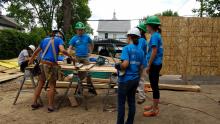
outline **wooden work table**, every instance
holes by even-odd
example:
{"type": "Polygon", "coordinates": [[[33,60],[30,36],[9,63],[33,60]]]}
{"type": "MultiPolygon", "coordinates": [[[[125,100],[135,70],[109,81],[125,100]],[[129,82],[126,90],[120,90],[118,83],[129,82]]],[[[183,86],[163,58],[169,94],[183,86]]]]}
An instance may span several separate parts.
{"type": "MultiPolygon", "coordinates": [[[[82,67],[78,69],[78,71],[82,71],[97,72],[105,72],[116,73],[117,71],[114,66],[108,65],[98,66],[92,63],[92,64],[87,65],[83,65],[82,67]]],[[[59,65],[61,68],[61,70],[67,70],[72,71],[77,70],[76,66],[65,64],[59,64],[59,65]]],[[[30,70],[34,68],[34,65],[31,65],[26,68],[26,69],[30,70]]]]}
{"type": "MultiPolygon", "coordinates": [[[[113,67],[111,66],[104,66],[106,65],[100,66],[98,66],[94,64],[89,64],[91,65],[84,65],[83,67],[79,68],[78,72],[79,71],[83,71],[96,72],[109,72],[114,73],[118,71],[113,67]]],[[[60,65],[62,70],[77,70],[75,66],[71,65],[60,65]]]]}

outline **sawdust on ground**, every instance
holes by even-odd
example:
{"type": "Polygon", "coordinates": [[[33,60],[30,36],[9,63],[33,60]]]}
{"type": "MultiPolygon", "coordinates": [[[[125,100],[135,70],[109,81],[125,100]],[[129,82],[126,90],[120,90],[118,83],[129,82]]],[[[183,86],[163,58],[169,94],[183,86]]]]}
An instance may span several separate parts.
{"type": "MultiPolygon", "coordinates": [[[[0,85],[0,124],[61,124],[59,123],[66,124],[115,124],[116,120],[117,112],[103,112],[103,104],[102,102],[105,91],[106,90],[98,91],[103,93],[95,97],[90,98],[88,102],[89,111],[87,111],[81,106],[73,108],[71,107],[67,99],[59,111],[52,113],[47,113],[46,105],[47,103],[47,99],[45,91],[42,92],[42,96],[45,106],[38,110],[32,111],[30,107],[33,93],[33,89],[25,90],[25,92],[22,92],[18,100],[16,105],[12,105],[14,98],[16,94],[18,85],[17,80],[14,80],[0,85]]],[[[143,110],[144,105],[151,103],[151,100],[147,99],[146,103],[142,105],[137,105],[137,110],[135,120],[135,124],[200,124],[220,124],[220,105],[218,102],[220,99],[220,85],[202,85],[202,92],[198,93],[190,92],[161,91],[160,115],[157,117],[146,118],[142,116],[143,110]]],[[[58,89],[59,94],[56,97],[56,102],[61,98],[64,91],[63,89],[58,89]]],[[[146,95],[151,99],[151,92],[146,95]]],[[[70,95],[74,93],[72,88],[70,95]]],[[[112,99],[112,102],[115,102],[114,99],[112,99]]]]}

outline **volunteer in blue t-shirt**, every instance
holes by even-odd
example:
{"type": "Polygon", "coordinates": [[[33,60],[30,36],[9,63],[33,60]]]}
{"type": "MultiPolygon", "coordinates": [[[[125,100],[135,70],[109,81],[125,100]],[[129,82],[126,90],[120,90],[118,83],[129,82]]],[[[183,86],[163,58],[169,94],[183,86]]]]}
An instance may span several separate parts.
{"type": "MultiPolygon", "coordinates": [[[[92,41],[88,34],[85,33],[85,25],[81,22],[77,22],[75,26],[76,31],[76,35],[72,37],[69,43],[69,47],[68,51],[70,55],[71,54],[73,53],[72,51],[74,47],[75,49],[75,54],[77,62],[87,65],[89,64],[89,56],[91,52],[92,54],[93,48],[94,46],[92,41]]],[[[90,75],[86,72],[79,72],[79,76],[82,81],[86,76],[87,78],[87,84],[89,84],[91,85],[92,83],[90,75]]],[[[91,93],[95,95],[97,95],[96,91],[94,89],[90,88],[89,91],[89,93],[91,93]]]]}
{"type": "Polygon", "coordinates": [[[80,60],[84,60],[82,59],[88,60],[89,54],[92,52],[93,48],[93,44],[91,39],[88,34],[85,33],[85,27],[83,23],[81,22],[77,22],[79,23],[76,23],[75,27],[76,31],[76,35],[72,37],[69,43],[69,49],[68,49],[71,54],[72,52],[70,51],[74,49],[72,48],[75,47],[75,56],[80,60]]]}
{"type": "Polygon", "coordinates": [[[70,57],[73,61],[73,59],[67,52],[64,48],[63,44],[64,34],[60,31],[55,31],[57,32],[55,36],[49,37],[46,38],[42,40],[39,46],[34,53],[29,62],[29,64],[32,64],[34,59],[38,56],[38,55],[42,50],[42,57],[41,55],[40,65],[41,73],[39,76],[39,81],[38,85],[35,90],[33,98],[33,103],[31,106],[33,110],[37,109],[42,106],[37,102],[43,87],[45,83],[45,81],[48,81],[49,86],[48,95],[48,112],[53,112],[54,110],[53,101],[54,103],[54,96],[56,85],[56,81],[58,78],[58,66],[57,61],[58,53],[61,52],[65,55],[70,57]]]}
{"type": "MultiPolygon", "coordinates": [[[[141,33],[141,38],[139,38],[138,45],[141,50],[143,50],[145,56],[146,58],[147,50],[147,44],[146,37],[145,35],[147,31],[146,26],[144,22],[140,22],[138,26],[137,27],[141,33]]],[[[141,74],[141,76],[138,88],[137,87],[138,95],[138,99],[137,103],[140,104],[144,103],[146,98],[145,87],[145,79],[144,81],[145,77],[144,74],[145,73],[141,74]]]]}
{"type": "Polygon", "coordinates": [[[120,58],[122,62],[120,63],[115,64],[115,67],[118,71],[118,80],[119,84],[118,91],[118,109],[117,124],[124,124],[125,108],[125,104],[126,100],[127,100],[129,108],[128,117],[126,124],[133,124],[136,108],[135,98],[136,90],[138,86],[140,78],[140,74],[142,73],[144,61],[145,61],[144,56],[144,52],[138,48],[138,40],[140,37],[140,31],[136,28],[129,30],[128,37],[128,39],[130,43],[130,44],[124,47],[120,58]]]}
{"type": "Polygon", "coordinates": [[[146,71],[149,75],[149,78],[152,90],[153,90],[153,105],[151,106],[145,106],[145,111],[143,115],[146,117],[153,116],[157,116],[159,112],[159,108],[158,105],[160,97],[159,86],[158,87],[159,78],[159,74],[162,67],[163,57],[163,41],[162,41],[160,25],[161,25],[160,19],[156,16],[151,16],[146,19],[146,20],[147,29],[151,36],[148,46],[147,60],[148,62],[146,71]]]}

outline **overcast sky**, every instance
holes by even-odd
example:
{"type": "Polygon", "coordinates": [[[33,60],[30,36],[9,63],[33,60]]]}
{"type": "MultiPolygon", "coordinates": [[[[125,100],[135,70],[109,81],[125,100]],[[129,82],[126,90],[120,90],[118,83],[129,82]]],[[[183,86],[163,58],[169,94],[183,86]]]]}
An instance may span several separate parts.
{"type": "MultiPolygon", "coordinates": [[[[194,16],[193,12],[192,14],[192,9],[195,8],[199,8],[199,3],[194,0],[89,0],[89,6],[92,12],[91,20],[93,19],[97,20],[100,19],[112,19],[114,10],[115,10],[117,19],[140,19],[149,15],[153,15],[157,13],[160,13],[166,10],[170,9],[178,12],[180,16],[194,16]]],[[[98,35],[96,31],[98,26],[98,22],[97,21],[95,22],[89,22],[89,23],[94,30],[94,35],[98,35]]],[[[132,28],[138,24],[138,21],[131,21],[132,28]]],[[[4,8],[3,10],[3,14],[7,13],[6,12],[4,8]]]]}
{"type": "MultiPolygon", "coordinates": [[[[160,13],[166,10],[170,9],[178,12],[180,16],[193,16],[192,10],[193,8],[197,8],[199,7],[199,3],[194,0],[90,0],[89,5],[90,8],[92,12],[92,17],[89,19],[112,19],[114,10],[115,10],[117,19],[139,19],[149,15],[153,15],[157,13],[160,13]]],[[[98,22],[89,22],[89,23],[92,27],[94,30],[95,35],[97,35],[96,29],[97,31],[98,22]]],[[[136,26],[138,22],[136,21],[132,21],[132,27],[136,26]]]]}

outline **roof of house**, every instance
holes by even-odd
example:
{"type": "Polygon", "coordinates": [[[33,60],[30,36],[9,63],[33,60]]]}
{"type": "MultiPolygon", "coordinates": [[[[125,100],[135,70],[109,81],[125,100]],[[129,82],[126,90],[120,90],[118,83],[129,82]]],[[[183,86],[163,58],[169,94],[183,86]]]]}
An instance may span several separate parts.
{"type": "Polygon", "coordinates": [[[0,15],[0,25],[6,27],[12,28],[20,30],[24,30],[24,28],[23,28],[12,18],[2,15],[0,15]]]}
{"type": "Polygon", "coordinates": [[[131,23],[130,20],[100,20],[98,25],[98,29],[97,32],[118,32],[123,33],[127,32],[130,28],[131,27],[131,23]]]}

